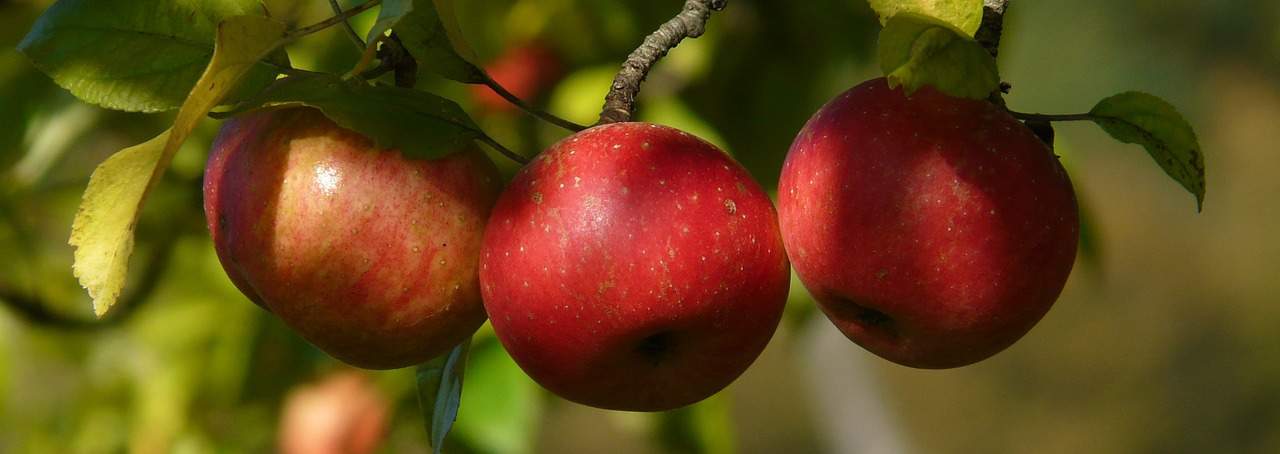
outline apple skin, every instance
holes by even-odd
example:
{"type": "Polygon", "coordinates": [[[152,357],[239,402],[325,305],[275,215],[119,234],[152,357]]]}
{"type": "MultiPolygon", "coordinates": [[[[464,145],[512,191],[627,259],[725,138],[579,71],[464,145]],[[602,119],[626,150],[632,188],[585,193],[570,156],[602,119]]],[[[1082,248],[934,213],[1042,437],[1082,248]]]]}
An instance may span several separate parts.
{"type": "Polygon", "coordinates": [[[440,354],[472,334],[485,320],[478,285],[477,269],[482,230],[502,185],[496,166],[477,149],[468,148],[435,160],[409,160],[396,151],[378,150],[368,138],[338,126],[313,108],[254,112],[225,122],[213,145],[204,177],[205,213],[216,251],[227,274],[241,291],[327,353],[351,365],[372,369],[398,368],[420,363],[440,354]]]}
{"type": "Polygon", "coordinates": [[[779,182],[779,210],[785,246],[799,276],[831,321],[851,340],[885,359],[916,368],[950,368],[974,363],[1000,352],[1022,337],[1046,314],[1063,289],[1073,264],[1078,242],[1078,210],[1070,179],[1050,148],[1006,112],[986,101],[951,98],[928,86],[908,97],[881,78],[862,83],[830,101],[809,120],[790,148],[779,182]]]}
{"type": "MultiPolygon", "coordinates": [[[[510,48],[485,67],[486,72],[503,87],[520,99],[530,101],[536,99],[559,80],[564,73],[564,64],[558,53],[554,49],[536,41],[530,41],[510,48]]],[[[476,84],[469,87],[478,108],[483,112],[500,113],[513,113],[518,109],[484,84],[476,84]]]]}
{"type": "Polygon", "coordinates": [[[485,233],[480,272],[484,302],[497,337],[524,371],[548,390],[577,403],[613,410],[652,411],[672,409],[699,401],[722,389],[742,373],[764,349],[779,323],[789,288],[789,266],[783,250],[774,207],[766,194],[742,167],[715,146],[674,128],[642,123],[616,123],[591,128],[558,142],[519,172],[498,201],[485,233]]]}
{"type": "Polygon", "coordinates": [[[318,382],[296,387],[287,394],[281,413],[277,441],[278,452],[285,454],[373,454],[385,439],[390,419],[390,405],[367,375],[353,371],[342,371],[328,375],[318,382]]]}

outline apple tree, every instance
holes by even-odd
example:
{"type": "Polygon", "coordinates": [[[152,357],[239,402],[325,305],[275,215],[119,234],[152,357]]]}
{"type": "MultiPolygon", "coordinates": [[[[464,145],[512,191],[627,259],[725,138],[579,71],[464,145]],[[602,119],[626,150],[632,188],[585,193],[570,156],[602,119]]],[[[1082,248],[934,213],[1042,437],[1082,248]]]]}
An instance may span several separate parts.
{"type": "MultiPolygon", "coordinates": [[[[632,50],[620,66],[608,60],[590,77],[608,84],[566,95],[593,98],[595,112],[574,112],[543,95],[564,75],[566,64],[546,40],[530,39],[485,66],[450,0],[369,0],[349,5],[330,0],[323,19],[297,21],[300,1],[59,0],[42,13],[17,47],[32,65],[81,102],[121,112],[153,114],[168,124],[142,143],[124,145],[94,168],[70,228],[74,275],[104,321],[127,317],[159,279],[183,230],[208,231],[217,263],[235,289],[264,312],[331,357],[361,369],[417,368],[413,381],[430,445],[439,453],[456,421],[473,439],[504,441],[460,415],[472,410],[529,431],[528,400],[462,392],[464,382],[504,395],[534,394],[529,379],[562,398],[598,408],[662,413],[655,430],[673,448],[715,453],[730,450],[721,391],[752,365],[783,321],[813,311],[785,304],[801,284],[846,337],[886,360],[917,368],[952,368],[982,361],[1015,343],[1050,311],[1087,241],[1089,218],[1055,149],[1055,124],[1091,121],[1118,141],[1138,145],[1201,206],[1205,196],[1204,157],[1191,127],[1168,101],[1137,90],[1100,99],[1088,112],[1044,114],[1004,100],[1022,81],[1003,78],[997,60],[1001,43],[1008,0],[869,0],[880,27],[867,41],[882,77],[843,81],[842,93],[804,113],[810,120],[774,155],[769,178],[741,164],[720,134],[689,117],[687,107],[643,96],[647,90],[671,90],[671,72],[644,84],[661,67],[700,71],[672,51],[684,42],[692,46],[740,0],[685,0],[641,40],[624,35],[632,50]],[[214,136],[206,159],[183,158],[184,144],[199,135],[214,136]],[[316,46],[346,56],[340,68],[299,56],[316,46]],[[166,219],[165,212],[195,203],[203,208],[203,222],[166,219]],[[526,127],[503,129],[523,112],[526,127]],[[652,100],[655,115],[637,115],[652,100]]],[[[313,389],[339,389],[381,419],[386,405],[364,395],[361,380],[341,377],[313,389]]],[[[510,14],[548,29],[553,16],[521,2],[510,14]]],[[[741,130],[771,125],[769,118],[736,118],[741,130]]],[[[56,323],[61,318],[32,303],[23,310],[56,323]]],[[[732,95],[710,99],[732,107],[732,95]]]]}

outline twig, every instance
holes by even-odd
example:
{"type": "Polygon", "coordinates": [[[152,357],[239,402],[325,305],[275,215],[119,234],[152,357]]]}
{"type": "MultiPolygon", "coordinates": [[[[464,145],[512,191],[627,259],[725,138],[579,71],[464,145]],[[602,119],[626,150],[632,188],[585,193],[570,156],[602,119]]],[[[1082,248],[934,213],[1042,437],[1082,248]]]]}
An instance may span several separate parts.
{"type": "Polygon", "coordinates": [[[635,101],[641,84],[655,63],[686,38],[697,38],[705,32],[705,26],[712,12],[721,10],[725,7],[728,0],[687,0],[681,12],[647,37],[639,47],[629,55],[615,79],[606,98],[599,121],[600,124],[630,121],[633,114],[635,101]]]}
{"type": "Polygon", "coordinates": [[[291,40],[323,30],[331,26],[343,23],[348,19],[381,4],[381,0],[370,0],[362,4],[341,12],[332,17],[326,19],[311,25],[290,31],[286,36],[286,40],[291,40]]]}
{"type": "Polygon", "coordinates": [[[516,106],[522,110],[538,118],[565,129],[575,132],[581,131],[587,128],[586,126],[561,118],[550,113],[536,108],[530,105],[511,93],[485,73],[483,83],[508,102],[516,106]]]}
{"type": "Polygon", "coordinates": [[[983,16],[980,27],[975,34],[975,38],[993,57],[997,57],[1003,26],[1003,20],[1010,0],[984,0],[983,16]]]}
{"type": "Polygon", "coordinates": [[[530,162],[529,158],[523,156],[507,148],[492,138],[487,135],[482,135],[477,139],[491,147],[506,157],[522,165],[526,165],[530,162]]]}
{"type": "MultiPolygon", "coordinates": [[[[366,45],[357,32],[356,32],[347,19],[343,19],[341,23],[343,26],[352,42],[356,45],[357,49],[362,52],[366,49],[366,45]]],[[[342,10],[337,0],[328,0],[334,13],[340,15],[342,14],[342,10]]]]}

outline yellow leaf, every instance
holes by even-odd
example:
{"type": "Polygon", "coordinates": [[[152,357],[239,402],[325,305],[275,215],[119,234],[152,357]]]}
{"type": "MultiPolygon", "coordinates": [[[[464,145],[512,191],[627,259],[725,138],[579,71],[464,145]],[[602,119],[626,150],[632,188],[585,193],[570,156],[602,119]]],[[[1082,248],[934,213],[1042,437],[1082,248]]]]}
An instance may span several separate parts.
{"type": "Polygon", "coordinates": [[[173,156],[199,121],[233,89],[240,78],[260,60],[284,43],[286,27],[281,23],[261,16],[236,16],[219,23],[213,58],[179,110],[172,128],[147,142],[118,152],[95,169],[73,224],[69,243],[75,248],[73,272],[93,299],[94,311],[97,316],[102,317],[116,301],[125,282],[128,260],[133,248],[135,224],[143,203],[171,162],[173,156]]]}
{"type": "Polygon", "coordinates": [[[870,4],[879,16],[882,25],[886,24],[891,18],[900,13],[913,13],[934,18],[950,25],[962,31],[969,37],[973,37],[981,23],[983,8],[983,0],[870,0],[870,4]]]}

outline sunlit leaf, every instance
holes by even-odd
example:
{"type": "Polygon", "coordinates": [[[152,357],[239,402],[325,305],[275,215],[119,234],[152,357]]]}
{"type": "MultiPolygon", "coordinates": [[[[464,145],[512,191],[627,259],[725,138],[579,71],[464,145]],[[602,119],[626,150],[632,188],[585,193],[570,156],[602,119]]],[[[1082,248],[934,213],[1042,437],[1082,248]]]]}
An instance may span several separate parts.
{"type": "Polygon", "coordinates": [[[69,243],[75,247],[73,271],[93,299],[95,314],[102,317],[116,301],[124,284],[128,260],[133,248],[133,233],[139,212],[150,190],[157,184],[175,153],[200,120],[236,86],[237,81],[261,59],[282,42],[285,30],[284,24],[259,16],[236,16],[225,21],[218,26],[217,43],[213,58],[177,114],[174,125],[170,130],[143,144],[123,150],[110,157],[94,171],[73,224],[69,243]]]}
{"type": "Polygon", "coordinates": [[[463,380],[470,343],[469,339],[445,354],[419,366],[417,370],[417,391],[420,407],[423,414],[430,444],[435,454],[440,453],[446,436],[456,420],[459,409],[463,380]]]}
{"type": "Polygon", "coordinates": [[[908,95],[926,84],[952,96],[976,99],[984,99],[997,89],[1000,81],[994,58],[989,54],[973,39],[965,36],[957,29],[931,18],[909,13],[895,15],[886,25],[879,35],[878,52],[881,69],[887,77],[891,86],[903,86],[908,95]]]}
{"type": "Polygon", "coordinates": [[[483,83],[487,77],[483,71],[473,63],[476,59],[475,54],[463,37],[454,14],[452,0],[415,0],[413,10],[402,17],[392,29],[402,41],[406,49],[422,69],[434,72],[449,79],[466,83],[483,83]]]}
{"type": "Polygon", "coordinates": [[[870,5],[879,17],[882,25],[887,23],[891,18],[900,13],[912,13],[933,18],[946,23],[972,37],[980,26],[983,12],[983,0],[869,0],[870,5]]]}
{"type": "MultiPolygon", "coordinates": [[[[233,16],[264,14],[259,0],[170,1],[166,0],[60,0],[43,14],[20,44],[19,49],[39,68],[80,99],[107,108],[130,111],[150,112],[174,109],[180,106],[202,73],[214,52],[215,32],[220,21],[233,16]]],[[[245,78],[247,88],[262,88],[275,77],[276,71],[266,65],[256,65],[245,78]]],[[[288,66],[287,58],[281,51],[268,60],[275,66],[288,66]]]]}
{"type": "Polygon", "coordinates": [[[1171,104],[1153,95],[1140,92],[1126,92],[1101,100],[1090,112],[1093,120],[1114,138],[1122,142],[1142,145],[1166,173],[1195,196],[1198,210],[1202,208],[1205,192],[1205,165],[1200,145],[1192,127],[1171,104]]]}
{"type": "Polygon", "coordinates": [[[469,355],[467,385],[462,396],[468,405],[461,407],[454,430],[456,437],[482,452],[521,454],[531,452],[533,439],[539,423],[540,399],[539,388],[514,362],[495,338],[490,337],[485,341],[476,341],[469,355]]]}
{"type": "Polygon", "coordinates": [[[372,85],[356,80],[345,81],[330,75],[303,75],[282,79],[259,96],[247,103],[247,108],[272,107],[302,105],[318,108],[337,124],[370,137],[380,147],[398,149],[407,156],[426,159],[442,157],[483,136],[483,132],[463,110],[453,101],[419,90],[381,85],[372,85]]]}

